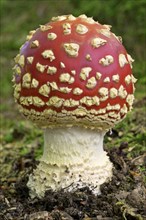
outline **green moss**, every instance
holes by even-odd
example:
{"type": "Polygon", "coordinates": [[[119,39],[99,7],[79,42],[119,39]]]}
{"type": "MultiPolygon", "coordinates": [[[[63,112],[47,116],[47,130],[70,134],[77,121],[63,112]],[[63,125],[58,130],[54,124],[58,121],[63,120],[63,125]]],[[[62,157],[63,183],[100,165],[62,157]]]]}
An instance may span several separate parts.
{"type": "Polygon", "coordinates": [[[3,140],[5,141],[3,142],[10,143],[14,141],[14,137],[13,137],[12,133],[10,133],[6,134],[6,135],[3,140]]]}
{"type": "Polygon", "coordinates": [[[26,155],[30,152],[30,148],[29,150],[26,146],[22,146],[20,150],[20,156],[22,156],[26,155]]]}
{"type": "Polygon", "coordinates": [[[146,133],[145,114],[145,103],[141,101],[142,102],[137,102],[136,106],[134,108],[126,117],[123,121],[116,125],[114,129],[113,130],[113,135],[106,135],[105,142],[108,147],[119,146],[122,144],[120,143],[124,143],[126,142],[128,146],[126,149],[126,153],[127,152],[129,157],[135,157],[145,152],[146,144],[146,133]]]}

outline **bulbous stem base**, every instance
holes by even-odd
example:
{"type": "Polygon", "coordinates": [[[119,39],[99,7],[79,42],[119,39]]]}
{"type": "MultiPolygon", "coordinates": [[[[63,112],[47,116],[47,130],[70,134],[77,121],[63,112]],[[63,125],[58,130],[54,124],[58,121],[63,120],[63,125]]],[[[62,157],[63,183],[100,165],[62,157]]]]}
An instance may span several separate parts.
{"type": "Polygon", "coordinates": [[[76,127],[70,128],[46,129],[44,135],[45,141],[44,148],[44,152],[39,164],[37,168],[34,172],[30,177],[27,185],[30,189],[30,193],[31,197],[43,197],[45,193],[48,189],[57,190],[63,189],[66,191],[72,191],[86,186],[96,194],[100,194],[100,185],[105,182],[110,180],[112,176],[112,163],[110,162],[106,152],[103,149],[103,144],[104,132],[99,132],[99,131],[76,127]]]}

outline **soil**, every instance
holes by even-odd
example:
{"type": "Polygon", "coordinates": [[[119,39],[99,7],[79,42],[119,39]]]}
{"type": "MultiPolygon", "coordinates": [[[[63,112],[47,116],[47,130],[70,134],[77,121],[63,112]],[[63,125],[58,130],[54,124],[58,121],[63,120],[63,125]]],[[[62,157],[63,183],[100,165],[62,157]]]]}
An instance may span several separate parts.
{"type": "MultiPolygon", "coordinates": [[[[120,220],[146,220],[146,189],[145,180],[146,172],[144,167],[146,166],[146,153],[142,151],[139,155],[129,157],[128,148],[128,142],[122,142],[117,148],[117,146],[110,148],[104,147],[114,165],[112,180],[108,183],[104,183],[101,187],[101,194],[97,196],[93,195],[91,191],[87,188],[80,189],[75,192],[64,192],[63,190],[58,192],[47,191],[43,199],[31,199],[29,196],[29,191],[26,184],[28,180],[29,175],[37,164],[33,148],[28,153],[18,156],[17,160],[13,161],[12,168],[15,173],[13,178],[10,174],[9,178],[1,178],[0,203],[0,220],[67,220],[120,220]]],[[[13,130],[13,135],[21,139],[23,134],[13,130]]],[[[5,158],[5,163],[8,163],[5,158]]]]}

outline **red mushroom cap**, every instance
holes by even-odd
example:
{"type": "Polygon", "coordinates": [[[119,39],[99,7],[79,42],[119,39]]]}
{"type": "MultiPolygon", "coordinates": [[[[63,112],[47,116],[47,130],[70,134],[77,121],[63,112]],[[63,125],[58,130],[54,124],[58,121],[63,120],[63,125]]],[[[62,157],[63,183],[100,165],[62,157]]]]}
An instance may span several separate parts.
{"type": "Polygon", "coordinates": [[[92,19],[82,15],[77,18],[71,15],[53,17],[51,22],[41,26],[36,30],[30,32],[24,45],[21,47],[20,52],[15,58],[14,75],[14,97],[20,108],[20,110],[25,116],[41,126],[51,127],[58,126],[70,126],[74,125],[102,129],[108,129],[123,119],[129,110],[131,110],[134,97],[133,95],[135,79],[132,74],[132,58],[126,51],[121,42],[121,38],[117,36],[110,31],[110,26],[106,25],[102,25],[92,19]]]}

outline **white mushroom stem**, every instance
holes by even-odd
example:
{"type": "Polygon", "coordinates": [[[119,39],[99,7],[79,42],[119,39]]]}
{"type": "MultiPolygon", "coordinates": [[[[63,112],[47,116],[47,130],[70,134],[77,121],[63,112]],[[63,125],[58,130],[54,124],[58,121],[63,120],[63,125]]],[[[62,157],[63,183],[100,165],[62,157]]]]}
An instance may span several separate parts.
{"type": "Polygon", "coordinates": [[[105,182],[110,180],[112,175],[112,163],[110,162],[106,152],[103,149],[103,140],[105,132],[101,131],[101,132],[94,130],[83,128],[75,127],[70,128],[64,128],[46,129],[44,135],[45,141],[44,148],[44,152],[39,164],[33,175],[31,175],[27,184],[30,189],[30,193],[31,197],[43,197],[45,193],[48,189],[57,190],[63,189],[67,191],[74,191],[75,189],[87,186],[92,190],[94,194],[100,194],[100,185],[105,182]]]}

